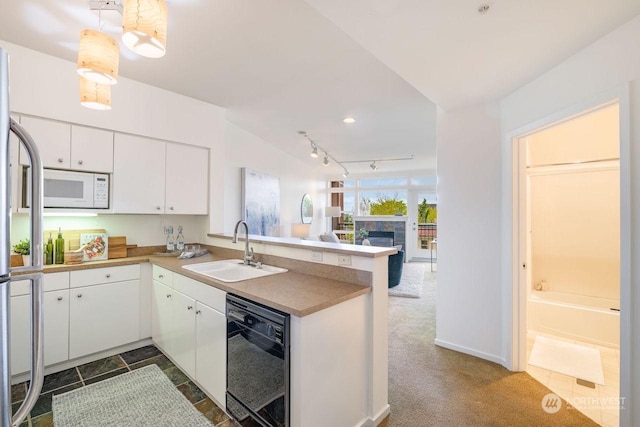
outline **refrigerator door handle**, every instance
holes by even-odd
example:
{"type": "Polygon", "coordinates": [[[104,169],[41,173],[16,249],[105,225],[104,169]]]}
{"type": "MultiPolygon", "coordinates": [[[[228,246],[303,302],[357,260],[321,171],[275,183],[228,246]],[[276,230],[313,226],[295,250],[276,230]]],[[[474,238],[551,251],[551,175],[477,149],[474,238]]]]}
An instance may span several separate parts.
{"type": "Polygon", "coordinates": [[[10,128],[23,144],[26,151],[31,162],[30,173],[30,181],[32,186],[30,194],[31,224],[30,228],[31,240],[31,265],[22,267],[13,268],[12,271],[19,272],[30,272],[41,271],[43,267],[43,223],[42,219],[43,207],[43,167],[36,144],[26,130],[11,118],[10,123],[10,128]]]}
{"type": "Polygon", "coordinates": [[[42,217],[43,209],[43,166],[36,144],[28,133],[15,120],[10,119],[10,129],[22,142],[31,162],[30,172],[31,180],[31,195],[30,199],[31,215],[30,235],[31,239],[31,265],[20,268],[11,269],[12,271],[33,272],[20,277],[31,280],[31,362],[30,385],[24,401],[21,406],[12,418],[12,426],[19,426],[34,406],[40,394],[44,379],[43,294],[43,275],[41,271],[43,267],[43,221],[42,217]]]}
{"type": "Polygon", "coordinates": [[[12,421],[12,427],[17,427],[22,423],[32,409],[39,397],[44,381],[44,359],[43,310],[43,273],[34,273],[36,274],[20,275],[21,280],[22,278],[31,280],[31,322],[32,326],[31,343],[31,363],[30,384],[25,398],[22,404],[13,416],[12,421]]]}

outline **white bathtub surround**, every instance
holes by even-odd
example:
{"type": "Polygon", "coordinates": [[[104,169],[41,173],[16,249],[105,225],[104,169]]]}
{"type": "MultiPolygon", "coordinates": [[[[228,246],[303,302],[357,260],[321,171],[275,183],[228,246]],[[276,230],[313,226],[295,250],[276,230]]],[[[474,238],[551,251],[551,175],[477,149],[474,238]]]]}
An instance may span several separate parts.
{"type": "Polygon", "coordinates": [[[595,348],[539,335],[536,337],[534,345],[529,358],[529,364],[567,375],[573,377],[598,384],[605,385],[603,369],[599,350],[595,348]]]}
{"type": "Polygon", "coordinates": [[[552,291],[532,291],[528,301],[527,314],[528,330],[532,332],[547,334],[562,338],[619,349],[620,345],[620,336],[619,332],[620,322],[620,300],[592,297],[552,291]]]}

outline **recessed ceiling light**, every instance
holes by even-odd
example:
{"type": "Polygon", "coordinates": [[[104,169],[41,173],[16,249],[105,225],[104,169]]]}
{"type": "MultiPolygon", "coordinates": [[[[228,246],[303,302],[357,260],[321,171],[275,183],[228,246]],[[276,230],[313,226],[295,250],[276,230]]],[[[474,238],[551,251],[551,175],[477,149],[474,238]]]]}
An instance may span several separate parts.
{"type": "Polygon", "coordinates": [[[343,119],[343,122],[349,124],[355,123],[355,119],[351,117],[347,117],[343,119]]]}

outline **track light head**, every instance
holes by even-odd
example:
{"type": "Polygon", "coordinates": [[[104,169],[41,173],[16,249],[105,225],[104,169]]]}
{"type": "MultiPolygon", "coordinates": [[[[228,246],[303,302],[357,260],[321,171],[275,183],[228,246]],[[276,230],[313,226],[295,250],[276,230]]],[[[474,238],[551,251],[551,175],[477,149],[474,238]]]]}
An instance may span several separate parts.
{"type": "Polygon", "coordinates": [[[312,148],[312,153],[311,151],[310,155],[312,158],[317,158],[318,156],[318,150],[314,143],[311,144],[312,148]]]}
{"type": "Polygon", "coordinates": [[[370,168],[374,171],[376,171],[378,168],[376,164],[376,161],[373,161],[370,166],[370,168]]]}
{"type": "Polygon", "coordinates": [[[323,159],[323,164],[324,166],[328,166],[329,164],[328,154],[327,156],[325,152],[324,161],[323,159]]]}
{"type": "Polygon", "coordinates": [[[349,173],[348,170],[345,169],[342,175],[344,178],[348,177],[349,173]]]}

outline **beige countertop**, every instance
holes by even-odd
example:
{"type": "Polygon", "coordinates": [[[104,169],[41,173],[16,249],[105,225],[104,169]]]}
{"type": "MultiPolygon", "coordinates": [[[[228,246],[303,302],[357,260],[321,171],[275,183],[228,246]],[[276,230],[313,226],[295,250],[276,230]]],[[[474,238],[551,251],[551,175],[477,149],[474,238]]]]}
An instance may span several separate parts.
{"type": "Polygon", "coordinates": [[[136,264],[147,262],[160,266],[198,281],[299,317],[303,317],[348,300],[371,292],[371,287],[290,271],[283,273],[244,281],[228,283],[209,278],[180,267],[184,265],[220,260],[224,258],[210,254],[199,257],[186,260],[179,260],[175,257],[166,257],[147,255],[100,261],[96,261],[65,265],[48,265],[44,267],[43,272],[48,273],[89,269],[136,264]]]}

